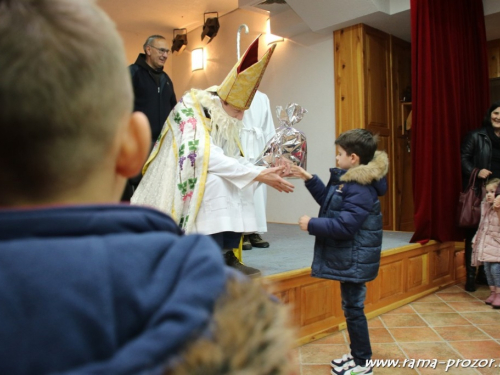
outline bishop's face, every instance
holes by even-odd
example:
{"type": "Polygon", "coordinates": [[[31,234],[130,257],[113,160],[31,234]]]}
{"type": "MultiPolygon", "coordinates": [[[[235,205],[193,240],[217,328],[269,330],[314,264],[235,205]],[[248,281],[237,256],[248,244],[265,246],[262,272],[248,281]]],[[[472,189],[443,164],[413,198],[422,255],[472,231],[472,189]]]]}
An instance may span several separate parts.
{"type": "Polygon", "coordinates": [[[224,110],[230,117],[235,118],[241,121],[243,118],[243,117],[245,110],[241,110],[226,102],[221,100],[222,106],[224,110]]]}

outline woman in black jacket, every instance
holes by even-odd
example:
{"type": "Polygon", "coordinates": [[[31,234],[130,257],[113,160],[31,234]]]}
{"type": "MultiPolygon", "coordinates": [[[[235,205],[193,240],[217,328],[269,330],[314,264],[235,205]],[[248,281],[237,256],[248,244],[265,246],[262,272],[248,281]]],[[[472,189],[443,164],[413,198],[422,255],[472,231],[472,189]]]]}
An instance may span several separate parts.
{"type": "MultiPolygon", "coordinates": [[[[461,146],[461,161],[463,190],[467,186],[471,173],[475,168],[479,169],[477,186],[480,190],[482,184],[488,179],[493,178],[500,178],[500,102],[495,102],[490,107],[483,121],[482,127],[468,133],[461,146]]],[[[476,267],[471,266],[472,244],[472,239],[478,228],[468,228],[464,230],[465,234],[465,254],[467,277],[465,286],[465,290],[470,291],[475,291],[476,271],[476,267]]],[[[485,278],[484,271],[481,266],[477,278],[478,283],[485,283],[485,278]]]]}

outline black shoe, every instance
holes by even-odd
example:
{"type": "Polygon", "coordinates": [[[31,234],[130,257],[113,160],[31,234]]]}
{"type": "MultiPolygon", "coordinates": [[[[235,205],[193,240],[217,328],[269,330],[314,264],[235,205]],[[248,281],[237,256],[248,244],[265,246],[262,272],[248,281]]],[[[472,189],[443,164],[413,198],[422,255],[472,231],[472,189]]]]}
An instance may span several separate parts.
{"type": "Polygon", "coordinates": [[[251,244],[254,247],[262,248],[266,248],[270,247],[269,242],[263,240],[258,233],[253,233],[248,236],[251,244]]]}
{"type": "Polygon", "coordinates": [[[488,285],[488,283],[484,269],[484,266],[479,266],[475,282],[479,285],[488,285]]]}
{"type": "Polygon", "coordinates": [[[476,291],[475,280],[475,275],[468,275],[466,279],[465,288],[465,290],[469,292],[473,292],[476,291]]]}
{"type": "Polygon", "coordinates": [[[262,273],[258,269],[250,267],[244,265],[238,260],[234,254],[235,253],[231,250],[232,251],[227,251],[224,255],[225,261],[227,265],[238,270],[244,274],[252,278],[260,277],[262,273]]]}
{"type": "Polygon", "coordinates": [[[244,234],[242,246],[242,250],[250,250],[252,249],[252,245],[250,241],[249,236],[245,235],[244,234]]]}

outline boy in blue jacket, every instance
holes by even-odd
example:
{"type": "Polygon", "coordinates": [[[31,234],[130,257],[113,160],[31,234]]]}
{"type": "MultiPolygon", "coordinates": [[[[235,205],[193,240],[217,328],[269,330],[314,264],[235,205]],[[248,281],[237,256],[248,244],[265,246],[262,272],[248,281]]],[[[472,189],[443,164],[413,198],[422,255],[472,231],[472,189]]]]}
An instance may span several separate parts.
{"type": "Polygon", "coordinates": [[[312,269],[312,276],[340,281],[342,304],[350,340],[351,352],[331,362],[332,374],[356,374],[371,375],[373,370],[366,363],[372,354],[366,317],[364,313],[364,303],[366,295],[366,282],[375,279],[379,270],[382,239],[382,216],[378,196],[384,195],[387,189],[386,174],[388,170],[388,158],[385,152],[377,151],[377,137],[365,129],[353,129],[342,134],[336,139],[337,151],[336,157],[338,168],[330,169],[331,177],[326,187],[317,175],[312,175],[300,167],[292,167],[292,174],[303,179],[308,190],[321,207],[318,218],[302,216],[299,221],[300,228],[312,235],[316,236],[312,269]]]}
{"type": "Polygon", "coordinates": [[[206,373],[226,374],[243,367],[252,373],[282,374],[288,365],[287,349],[292,343],[282,308],[270,300],[260,287],[226,268],[218,246],[211,238],[199,235],[184,235],[171,218],[157,211],[142,207],[117,204],[126,181],[140,171],[150,148],[150,131],[147,119],[141,112],[132,113],[133,95],[123,44],[111,20],[90,0],[1,0],[0,6],[0,152],[0,374],[18,375],[71,374],[160,374],[195,374],[202,366],[206,373]],[[230,361],[234,352],[248,354],[249,358],[230,361]]]}

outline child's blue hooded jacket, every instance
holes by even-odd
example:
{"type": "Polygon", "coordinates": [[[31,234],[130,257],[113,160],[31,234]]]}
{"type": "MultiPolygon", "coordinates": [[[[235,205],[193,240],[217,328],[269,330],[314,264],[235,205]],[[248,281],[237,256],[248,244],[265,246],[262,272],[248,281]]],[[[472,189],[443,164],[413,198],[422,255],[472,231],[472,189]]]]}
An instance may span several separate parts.
{"type": "Polygon", "coordinates": [[[187,342],[205,330],[211,318],[215,301],[224,291],[227,275],[220,249],[209,237],[198,235],[185,236],[171,218],[159,212],[136,206],[83,206],[18,210],[0,210],[0,374],[143,374],[161,368],[163,364],[181,351],[187,342]]]}
{"type": "Polygon", "coordinates": [[[372,280],[377,276],[380,262],[383,227],[382,218],[378,196],[385,195],[387,188],[387,182],[385,176],[388,169],[388,158],[385,152],[377,151],[371,162],[366,165],[360,165],[346,171],[336,168],[331,169],[331,177],[326,187],[316,174],[304,184],[321,207],[318,218],[311,218],[308,225],[309,234],[316,236],[312,269],[312,276],[343,281],[360,283],[372,280]]]}

